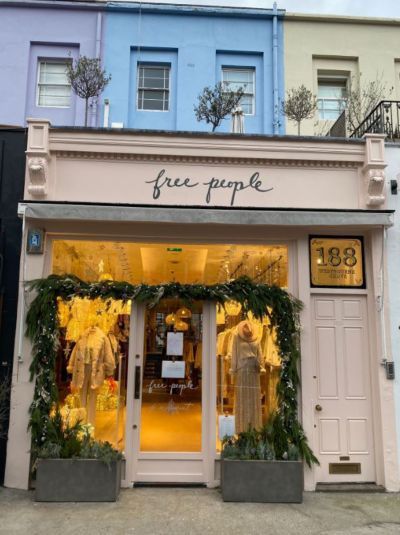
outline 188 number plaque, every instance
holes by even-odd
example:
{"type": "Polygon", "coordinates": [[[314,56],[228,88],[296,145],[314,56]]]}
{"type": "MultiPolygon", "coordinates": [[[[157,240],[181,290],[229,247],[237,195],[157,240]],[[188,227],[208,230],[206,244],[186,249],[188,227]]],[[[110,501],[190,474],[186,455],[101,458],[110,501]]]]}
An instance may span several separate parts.
{"type": "Polygon", "coordinates": [[[348,287],[365,288],[365,283],[363,257],[363,241],[361,237],[353,238],[344,237],[316,236],[310,236],[311,287],[348,287]]]}

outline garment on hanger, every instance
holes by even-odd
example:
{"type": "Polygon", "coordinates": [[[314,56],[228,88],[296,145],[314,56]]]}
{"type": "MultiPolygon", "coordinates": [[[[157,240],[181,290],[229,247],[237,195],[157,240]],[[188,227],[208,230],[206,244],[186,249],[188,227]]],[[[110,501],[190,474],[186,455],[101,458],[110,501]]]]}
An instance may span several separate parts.
{"type": "Polygon", "coordinates": [[[77,389],[81,389],[83,385],[85,376],[85,365],[91,365],[90,376],[90,388],[95,389],[100,387],[106,377],[113,375],[115,367],[115,360],[110,341],[101,329],[96,326],[88,328],[78,340],[73,350],[67,367],[67,371],[72,374],[72,378],[71,385],[77,389]]]}
{"type": "Polygon", "coordinates": [[[234,403],[235,425],[236,434],[245,431],[249,428],[260,428],[262,424],[261,391],[260,384],[260,373],[263,368],[263,357],[260,344],[255,329],[249,321],[245,320],[238,324],[237,333],[233,336],[231,368],[235,378],[235,398],[234,403]]]}

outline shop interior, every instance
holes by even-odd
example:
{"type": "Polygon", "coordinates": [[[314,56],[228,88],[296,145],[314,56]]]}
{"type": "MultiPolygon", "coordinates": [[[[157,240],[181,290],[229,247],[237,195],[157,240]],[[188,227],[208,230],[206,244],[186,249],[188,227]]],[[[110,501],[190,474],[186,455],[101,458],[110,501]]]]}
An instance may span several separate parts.
{"type": "MultiPolygon", "coordinates": [[[[130,332],[131,302],[91,300],[75,297],[68,301],[59,301],[60,342],[56,370],[61,412],[66,423],[72,424],[78,420],[89,425],[95,438],[108,441],[123,452],[125,448],[125,431],[129,344],[135,334],[130,332]]],[[[203,351],[203,302],[185,303],[176,299],[163,299],[154,307],[145,311],[144,354],[141,391],[140,449],[144,452],[200,452],[202,443],[202,398],[207,395],[209,386],[202,383],[203,351]]],[[[288,250],[286,245],[244,245],[140,243],[57,239],[53,241],[52,258],[52,272],[59,275],[72,274],[88,282],[106,280],[153,284],[176,282],[187,284],[208,284],[221,283],[246,275],[258,282],[287,288],[288,284],[288,250]]],[[[217,445],[219,451],[223,436],[263,425],[276,407],[276,391],[281,369],[275,333],[266,319],[262,322],[244,315],[239,303],[229,302],[223,307],[217,307],[217,335],[215,355],[217,374],[217,445]]]]}

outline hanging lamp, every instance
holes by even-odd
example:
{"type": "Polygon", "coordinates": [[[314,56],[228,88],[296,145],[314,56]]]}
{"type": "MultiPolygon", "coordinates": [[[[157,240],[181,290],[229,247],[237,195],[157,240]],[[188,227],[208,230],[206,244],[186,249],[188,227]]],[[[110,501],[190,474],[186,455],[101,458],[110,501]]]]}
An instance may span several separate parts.
{"type": "Polygon", "coordinates": [[[165,323],[168,325],[174,325],[178,319],[175,313],[171,313],[167,315],[165,319],[165,323]]]}
{"type": "Polygon", "coordinates": [[[174,329],[177,331],[187,331],[189,327],[189,326],[186,322],[180,319],[177,319],[174,325],[174,329]]]}
{"type": "Polygon", "coordinates": [[[185,307],[180,307],[176,312],[176,316],[180,319],[184,319],[191,318],[192,314],[190,310],[189,309],[185,307]]]}
{"type": "Polygon", "coordinates": [[[232,301],[226,301],[224,305],[227,315],[232,316],[237,316],[240,312],[242,308],[242,305],[238,302],[234,301],[230,300],[232,301]]]}

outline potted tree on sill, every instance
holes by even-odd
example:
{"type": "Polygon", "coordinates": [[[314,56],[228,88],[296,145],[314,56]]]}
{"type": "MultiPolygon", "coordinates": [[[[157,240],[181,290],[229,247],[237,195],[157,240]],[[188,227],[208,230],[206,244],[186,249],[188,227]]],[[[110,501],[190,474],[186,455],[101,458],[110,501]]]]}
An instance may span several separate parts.
{"type": "Polygon", "coordinates": [[[303,460],[310,466],[318,461],[310,449],[300,426],[294,432],[295,440],[288,434],[283,425],[279,414],[275,414],[272,418],[270,423],[259,430],[253,429],[240,433],[234,437],[226,437],[223,442],[223,447],[221,457],[221,480],[222,496],[224,501],[277,503],[301,503],[303,498],[303,460]]]}
{"type": "Polygon", "coordinates": [[[97,441],[92,438],[90,425],[82,425],[79,421],[71,426],[64,422],[58,410],[46,419],[40,446],[34,448],[36,476],[36,482],[35,501],[57,502],[70,501],[77,502],[100,501],[116,501],[119,493],[121,477],[121,464],[122,454],[109,443],[97,441]]]}

